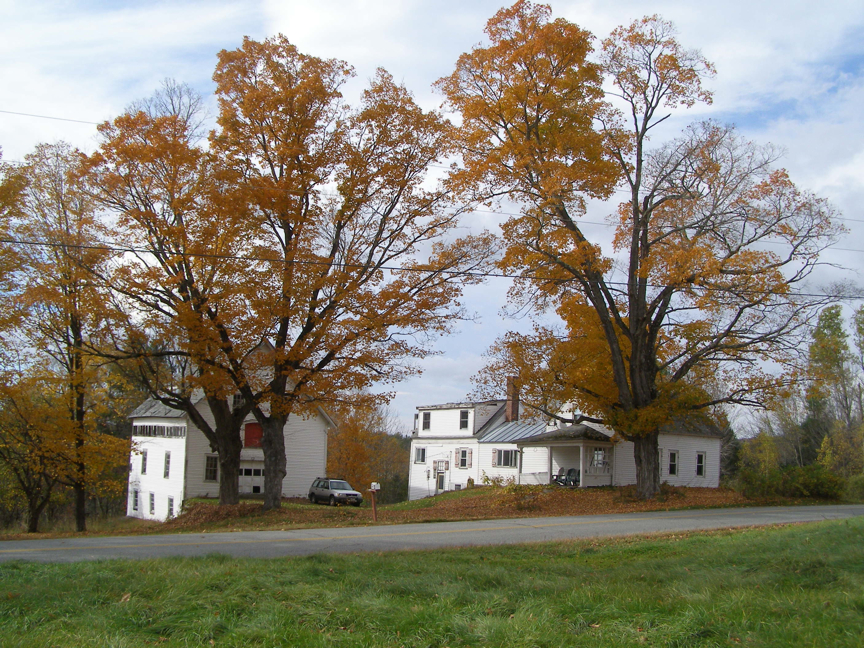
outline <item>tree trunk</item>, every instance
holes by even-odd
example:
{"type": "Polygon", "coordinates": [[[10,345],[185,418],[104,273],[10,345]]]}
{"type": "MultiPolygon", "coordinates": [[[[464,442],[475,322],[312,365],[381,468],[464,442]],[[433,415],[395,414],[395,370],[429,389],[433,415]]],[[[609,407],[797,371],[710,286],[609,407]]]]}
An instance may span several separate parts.
{"type": "Polygon", "coordinates": [[[287,473],[287,466],[284,435],[284,427],[287,417],[270,416],[262,422],[262,446],[264,454],[264,510],[277,509],[281,507],[282,483],[287,473]]]}
{"type": "Polygon", "coordinates": [[[77,481],[73,486],[75,505],[75,511],[76,531],[81,532],[86,531],[86,490],[83,484],[77,481]]]}
{"type": "Polygon", "coordinates": [[[208,395],[207,400],[215,423],[212,427],[201,415],[195,406],[190,403],[184,409],[195,424],[207,437],[212,449],[218,454],[219,466],[219,506],[239,504],[239,475],[241,454],[243,446],[240,432],[244,418],[250,409],[244,405],[235,409],[230,408],[228,399],[208,395]]]}
{"type": "Polygon", "coordinates": [[[634,455],[636,467],[636,488],[638,498],[644,500],[653,499],[660,491],[660,470],[658,433],[656,431],[648,435],[634,439],[634,455]]]}
{"type": "Polygon", "coordinates": [[[50,500],[50,490],[44,497],[36,496],[28,499],[28,516],[27,533],[34,533],[38,532],[38,524],[42,513],[50,500]]]}
{"type": "Polygon", "coordinates": [[[219,452],[220,472],[219,495],[219,505],[233,505],[239,503],[239,485],[240,453],[219,452]]]}

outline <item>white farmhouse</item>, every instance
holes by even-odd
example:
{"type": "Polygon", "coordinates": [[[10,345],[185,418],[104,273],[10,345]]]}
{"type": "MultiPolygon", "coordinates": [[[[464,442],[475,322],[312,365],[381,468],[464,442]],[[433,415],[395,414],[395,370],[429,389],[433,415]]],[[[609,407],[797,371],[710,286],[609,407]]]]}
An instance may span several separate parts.
{"type": "MultiPolygon", "coordinates": [[[[604,426],[592,424],[563,425],[521,420],[518,394],[512,384],[508,384],[508,399],[477,402],[463,402],[418,407],[412,439],[409,472],[409,499],[419,499],[445,491],[465,488],[470,480],[479,485],[485,478],[498,478],[524,484],[547,484],[555,482],[581,487],[636,484],[636,470],[632,441],[613,441],[613,432],[604,426]]],[[[719,486],[721,433],[716,427],[694,423],[673,425],[659,435],[661,480],[675,486],[715,487],[719,486]]]]}
{"type": "MultiPolygon", "coordinates": [[[[183,500],[198,497],[219,497],[219,462],[204,434],[192,423],[184,412],[170,408],[152,399],[148,399],[132,413],[134,451],[131,455],[127,507],[127,516],[163,521],[179,513],[183,500]]],[[[327,430],[334,425],[324,410],[319,408],[316,414],[307,417],[291,415],[284,429],[287,460],[287,473],[282,485],[282,495],[286,497],[305,497],[312,480],[326,473],[327,430]]],[[[264,459],[261,445],[262,429],[250,414],[242,428],[243,448],[241,452],[239,490],[241,494],[263,493],[264,459]]],[[[201,398],[195,405],[208,422],[214,424],[206,399],[201,398]]]]}

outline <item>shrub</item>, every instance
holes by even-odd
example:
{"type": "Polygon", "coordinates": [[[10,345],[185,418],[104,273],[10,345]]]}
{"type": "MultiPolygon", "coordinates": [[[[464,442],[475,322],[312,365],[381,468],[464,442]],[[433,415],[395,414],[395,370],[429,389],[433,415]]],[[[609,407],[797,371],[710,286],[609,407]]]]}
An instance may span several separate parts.
{"type": "Polygon", "coordinates": [[[837,476],[818,464],[801,467],[793,466],[778,470],[757,471],[750,468],[743,468],[738,474],[738,489],[746,498],[769,498],[778,496],[793,497],[807,497],[827,499],[839,499],[844,492],[845,482],[842,477],[837,476]]]}
{"type": "Polygon", "coordinates": [[[761,471],[750,468],[741,468],[738,474],[736,487],[746,498],[753,499],[769,498],[778,496],[780,492],[780,487],[782,479],[780,470],[776,469],[767,471],[761,471]]]}
{"type": "Polygon", "coordinates": [[[785,469],[782,474],[781,494],[790,497],[808,497],[828,499],[840,499],[844,491],[846,484],[843,478],[831,472],[819,464],[814,464],[808,466],[800,467],[796,466],[785,469]]]}
{"type": "Polygon", "coordinates": [[[851,477],[848,481],[845,493],[845,498],[854,501],[864,501],[864,474],[851,477]]]}

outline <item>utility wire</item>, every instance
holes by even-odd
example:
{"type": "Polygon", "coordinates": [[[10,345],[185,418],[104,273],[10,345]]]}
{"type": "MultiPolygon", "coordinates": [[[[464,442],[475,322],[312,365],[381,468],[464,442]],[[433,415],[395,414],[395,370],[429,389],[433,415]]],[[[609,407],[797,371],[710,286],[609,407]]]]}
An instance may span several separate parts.
{"type": "MultiPolygon", "coordinates": [[[[153,255],[153,251],[145,248],[123,247],[102,243],[92,245],[6,238],[0,238],[0,244],[20,245],[38,247],[69,248],[75,249],[153,255]]],[[[393,266],[379,266],[375,269],[397,272],[421,272],[480,278],[539,279],[535,277],[497,272],[462,270],[451,270],[432,268],[416,268],[393,266]]],[[[192,257],[222,260],[253,261],[268,263],[282,263],[284,259],[247,255],[233,255],[210,253],[177,253],[169,256],[180,257],[192,257]]],[[[363,269],[369,267],[362,264],[340,263],[331,263],[327,261],[293,260],[298,265],[331,266],[344,269],[363,269]]],[[[729,289],[700,285],[692,285],[689,287],[716,292],[728,292],[729,289]]],[[[836,297],[826,293],[795,293],[796,296],[813,297],[836,297]]],[[[607,286],[628,286],[626,281],[604,281],[607,286]]],[[[736,290],[741,294],[764,294],[764,291],[748,290],[736,290]]],[[[647,284],[653,288],[665,288],[666,286],[658,284],[647,284]]],[[[781,294],[771,292],[767,294],[781,294]]]]}
{"type": "Polygon", "coordinates": [[[0,113],[31,117],[45,119],[78,123],[95,125],[99,125],[99,122],[94,122],[67,118],[39,115],[27,113],[4,110],[0,110],[0,113]]]}
{"type": "MultiPolygon", "coordinates": [[[[74,119],[33,114],[27,113],[4,110],[0,110],[0,113],[31,117],[45,119],[95,125],[99,125],[101,122],[96,122],[74,119]]],[[[505,212],[486,210],[471,210],[480,213],[486,213],[498,215],[515,216],[520,216],[520,213],[505,212]]],[[[611,227],[615,224],[605,222],[580,220],[581,223],[611,227]]],[[[835,216],[833,219],[842,221],[864,223],[864,219],[857,219],[839,216],[835,216]]],[[[429,164],[429,168],[434,168],[450,170],[451,166],[436,164],[429,164]]],[[[845,249],[832,247],[831,249],[841,251],[862,252],[862,250],[845,249]]],[[[615,189],[614,193],[630,194],[630,192],[625,189],[615,189]]],[[[21,165],[21,161],[14,161],[6,160],[9,162],[16,162],[21,165]]]]}

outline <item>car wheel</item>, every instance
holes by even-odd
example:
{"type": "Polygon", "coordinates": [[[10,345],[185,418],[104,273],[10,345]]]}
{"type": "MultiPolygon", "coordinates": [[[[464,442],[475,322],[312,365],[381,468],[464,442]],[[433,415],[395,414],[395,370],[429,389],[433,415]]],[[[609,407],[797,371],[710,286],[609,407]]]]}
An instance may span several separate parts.
{"type": "Polygon", "coordinates": [[[329,499],[329,505],[332,506],[336,506],[336,502],[335,497],[331,495],[329,499]]]}
{"type": "Polygon", "coordinates": [[[316,503],[316,499],[314,495],[315,494],[310,493],[309,495],[309,499],[310,503],[314,504],[316,503]]]}

